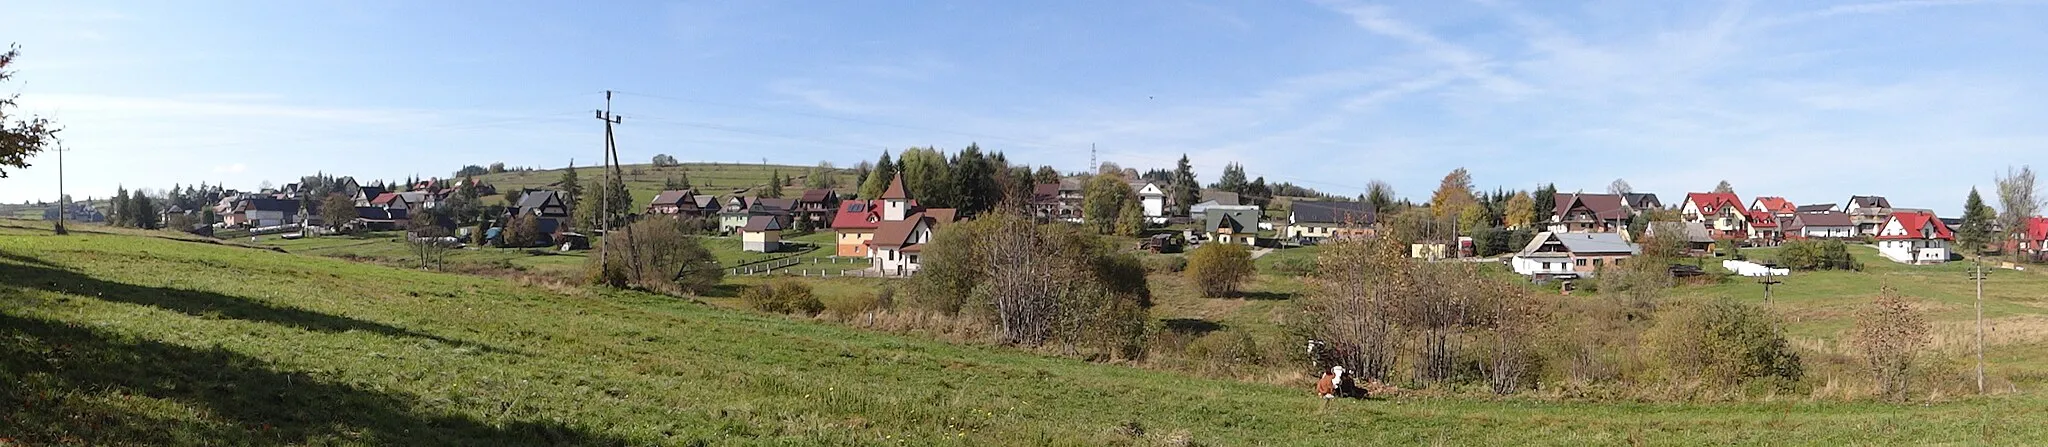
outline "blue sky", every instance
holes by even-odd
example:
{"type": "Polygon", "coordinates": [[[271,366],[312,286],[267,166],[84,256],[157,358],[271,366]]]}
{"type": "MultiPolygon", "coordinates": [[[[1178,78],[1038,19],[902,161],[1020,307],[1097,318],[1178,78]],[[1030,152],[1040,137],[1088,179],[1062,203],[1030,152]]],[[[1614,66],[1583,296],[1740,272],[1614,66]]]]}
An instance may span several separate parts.
{"type": "MultiPolygon", "coordinates": [[[[1228,161],[1242,162],[1253,175],[1354,195],[1371,179],[1389,180],[1402,195],[1423,200],[1447,170],[1466,166],[1481,187],[1529,188],[1543,182],[1592,193],[1619,177],[1672,203],[1727,178],[1742,196],[1778,195],[1800,203],[1842,202],[1851,194],[1889,195],[1896,205],[1955,213],[1970,186],[1986,187],[2005,165],[2048,164],[2048,26],[2048,4],[2022,1],[1733,2],[1289,1],[801,2],[755,1],[569,3],[456,1],[230,2],[8,1],[6,40],[22,45],[19,75],[3,89],[19,92],[26,111],[56,118],[64,125],[74,197],[110,195],[117,184],[155,188],[203,182],[246,188],[320,171],[369,178],[445,175],[462,165],[501,161],[517,166],[588,165],[601,154],[601,125],[589,115],[615,89],[622,157],[637,162],[663,152],[685,160],[850,165],[902,147],[980,145],[1023,162],[1084,170],[1093,143],[1105,160],[1136,168],[1165,167],[1187,152],[1206,182],[1228,161]]],[[[55,198],[54,153],[0,181],[0,202],[55,198]]]]}

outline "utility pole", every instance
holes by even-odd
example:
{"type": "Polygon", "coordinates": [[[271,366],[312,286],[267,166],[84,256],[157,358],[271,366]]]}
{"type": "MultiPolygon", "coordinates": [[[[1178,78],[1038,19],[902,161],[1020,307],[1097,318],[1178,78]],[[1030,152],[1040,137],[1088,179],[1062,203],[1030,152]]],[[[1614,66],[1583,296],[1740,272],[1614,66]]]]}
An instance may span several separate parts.
{"type": "Polygon", "coordinates": [[[69,209],[68,196],[65,195],[64,176],[64,159],[63,155],[67,150],[60,141],[56,150],[58,155],[59,165],[59,190],[58,217],[54,229],[55,235],[66,235],[68,232],[65,227],[65,222],[69,209]]]}
{"type": "MultiPolygon", "coordinates": [[[[1771,308],[1772,286],[1778,284],[1782,284],[1782,281],[1776,280],[1771,271],[1769,266],[1765,266],[1765,275],[1758,282],[1764,286],[1764,304],[1767,309],[1771,308]]],[[[1774,333],[1781,332],[1780,323],[1773,319],[1774,333]]]]}
{"type": "Polygon", "coordinates": [[[1090,155],[1090,174],[1099,174],[1100,170],[1098,162],[1096,145],[1091,142],[1090,155]]]}
{"type": "Polygon", "coordinates": [[[1980,253],[1979,259],[1973,265],[1971,279],[1975,281],[1976,291],[1976,341],[1975,345],[1977,361],[1976,370],[1977,389],[1980,395],[1985,392],[1984,362],[1983,343],[1985,330],[1983,316],[1983,282],[1987,276],[1983,269],[1980,253]]]}
{"type": "MultiPolygon", "coordinates": [[[[611,114],[612,91],[608,90],[605,93],[605,109],[595,111],[595,117],[604,123],[605,152],[602,167],[604,174],[601,178],[602,183],[599,187],[600,205],[597,218],[603,237],[609,238],[611,216],[609,204],[611,199],[609,188],[616,174],[616,149],[614,137],[614,126],[623,122],[621,117],[611,114]]],[[[608,266],[608,254],[604,243],[600,242],[600,266],[608,266]]]]}

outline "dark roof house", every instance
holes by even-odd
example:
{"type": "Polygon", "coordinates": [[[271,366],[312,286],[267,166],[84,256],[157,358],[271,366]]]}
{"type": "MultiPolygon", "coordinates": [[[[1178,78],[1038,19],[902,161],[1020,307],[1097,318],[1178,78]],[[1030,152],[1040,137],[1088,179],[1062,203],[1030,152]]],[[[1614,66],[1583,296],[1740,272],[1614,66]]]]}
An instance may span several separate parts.
{"type": "Polygon", "coordinates": [[[1291,205],[1292,222],[1297,223],[1314,223],[1370,226],[1376,224],[1376,212],[1371,203],[1343,201],[1294,201],[1291,205]]]}

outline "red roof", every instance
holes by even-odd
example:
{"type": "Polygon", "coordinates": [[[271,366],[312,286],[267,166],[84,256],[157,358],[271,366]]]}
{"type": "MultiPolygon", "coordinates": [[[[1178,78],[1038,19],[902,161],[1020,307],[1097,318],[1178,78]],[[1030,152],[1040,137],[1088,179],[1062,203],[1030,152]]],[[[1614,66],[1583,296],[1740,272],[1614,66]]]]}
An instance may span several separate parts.
{"type": "Polygon", "coordinates": [[[397,193],[388,193],[388,192],[379,195],[371,201],[372,204],[377,205],[381,205],[388,204],[394,200],[399,196],[397,193]]]}
{"type": "Polygon", "coordinates": [[[848,200],[842,202],[831,223],[831,228],[838,230],[872,230],[879,226],[882,214],[883,200],[848,200]]]}
{"type": "Polygon", "coordinates": [[[1901,235],[1878,236],[1878,239],[1891,240],[1920,239],[1932,239],[1953,240],[1953,235],[1950,229],[1932,213],[1924,212],[1917,212],[1895,213],[1891,219],[1898,221],[1901,227],[1905,230],[1905,234],[1901,235]],[[1934,227],[1936,234],[1931,236],[1923,234],[1921,229],[1930,225],[1934,227]]]}
{"type": "Polygon", "coordinates": [[[1750,223],[1753,227],[1760,227],[1775,228],[1779,225],[1775,214],[1768,211],[1751,210],[1747,212],[1750,223]]]}
{"type": "Polygon", "coordinates": [[[1694,203],[1702,215],[1717,215],[1725,207],[1731,206],[1737,209],[1745,209],[1739,198],[1734,193],[1688,193],[1687,201],[1694,203]]]}
{"type": "Polygon", "coordinates": [[[1760,196],[1755,198],[1756,204],[1764,211],[1781,214],[1792,214],[1797,212],[1797,206],[1782,197],[1770,196],[1760,196]]]}
{"type": "Polygon", "coordinates": [[[2048,240],[2048,217],[2035,216],[2027,219],[2025,226],[2025,236],[2028,241],[2036,242],[2048,240]]]}

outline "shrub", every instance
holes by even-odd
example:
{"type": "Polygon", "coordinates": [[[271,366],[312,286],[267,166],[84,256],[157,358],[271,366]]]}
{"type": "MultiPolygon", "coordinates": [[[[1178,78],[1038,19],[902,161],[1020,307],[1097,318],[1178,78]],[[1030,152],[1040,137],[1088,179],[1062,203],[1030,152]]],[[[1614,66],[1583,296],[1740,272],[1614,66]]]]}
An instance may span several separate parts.
{"type": "Polygon", "coordinates": [[[1187,258],[1182,256],[1147,256],[1143,258],[1143,265],[1148,272],[1155,273],[1179,273],[1185,270],[1188,264],[1187,258]]]}
{"type": "Polygon", "coordinates": [[[1797,270],[1861,270],[1862,266],[1849,252],[1845,243],[1835,240],[1822,241],[1804,240],[1793,240],[1785,243],[1780,250],[1778,262],[1781,267],[1797,270]]]}
{"type": "Polygon", "coordinates": [[[1777,318],[1762,308],[1725,298],[1676,308],[1657,317],[1657,323],[1647,336],[1653,359],[1668,377],[1678,379],[1698,379],[1713,385],[1735,385],[1755,379],[1776,378],[1788,383],[1800,381],[1804,371],[1800,358],[1776,329],[1777,318]]]}
{"type": "Polygon", "coordinates": [[[777,279],[742,291],[740,297],[747,305],[757,310],[774,313],[797,314],[808,316],[817,314],[825,309],[824,303],[815,296],[810,285],[791,279],[777,279]]]}
{"type": "Polygon", "coordinates": [[[1221,297],[1235,295],[1243,283],[1257,271],[1246,246],[1235,244],[1212,243],[1205,244],[1188,255],[1188,265],[1185,271],[1186,276],[1195,284],[1202,295],[1206,297],[1221,297]]]}
{"type": "Polygon", "coordinates": [[[719,283],[723,271],[709,251],[703,247],[698,239],[686,233],[681,224],[671,219],[646,219],[603,238],[603,250],[610,256],[610,262],[601,262],[602,257],[591,256],[586,264],[586,275],[591,283],[621,287],[632,286],[669,293],[699,294],[708,291],[719,283]]]}
{"type": "Polygon", "coordinates": [[[1880,395],[1893,400],[1905,400],[1914,361],[1920,350],[1930,343],[1930,329],[1925,317],[1913,309],[1911,303],[1890,287],[1885,287],[1877,298],[1858,312],[1855,329],[1850,339],[1861,352],[1880,388],[1880,395]]]}
{"type": "Polygon", "coordinates": [[[917,309],[947,315],[966,315],[986,321],[1001,343],[1034,346],[1056,341],[1071,351],[1083,346],[1099,349],[1102,354],[1131,358],[1142,356],[1151,297],[1142,261],[1133,256],[1116,254],[1101,240],[1078,227],[1062,224],[1038,225],[1021,216],[993,213],[939,229],[923,252],[924,268],[912,280],[908,304],[917,309]]]}

